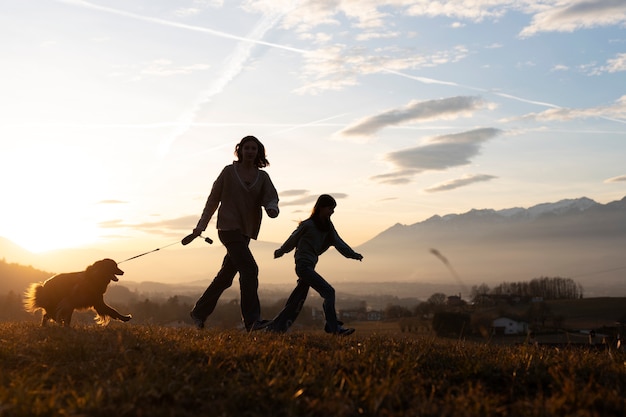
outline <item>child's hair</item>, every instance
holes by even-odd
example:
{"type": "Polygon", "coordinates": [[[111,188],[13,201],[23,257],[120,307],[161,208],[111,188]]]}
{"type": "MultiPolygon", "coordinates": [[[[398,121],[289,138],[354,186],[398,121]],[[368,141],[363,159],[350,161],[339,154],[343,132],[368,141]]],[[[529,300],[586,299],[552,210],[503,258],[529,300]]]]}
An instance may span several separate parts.
{"type": "Polygon", "coordinates": [[[323,221],[319,216],[320,208],[329,207],[335,208],[337,205],[336,200],[331,196],[327,194],[321,194],[318,198],[313,209],[310,217],[314,222],[319,229],[326,231],[330,229],[330,222],[325,219],[323,221]]]}
{"type": "Polygon", "coordinates": [[[238,157],[238,161],[242,161],[243,157],[242,153],[244,144],[251,141],[256,142],[258,149],[257,156],[255,160],[255,164],[257,168],[263,168],[270,165],[270,164],[266,157],[264,145],[260,141],[259,139],[254,136],[246,136],[236,145],[234,154],[238,157]]]}

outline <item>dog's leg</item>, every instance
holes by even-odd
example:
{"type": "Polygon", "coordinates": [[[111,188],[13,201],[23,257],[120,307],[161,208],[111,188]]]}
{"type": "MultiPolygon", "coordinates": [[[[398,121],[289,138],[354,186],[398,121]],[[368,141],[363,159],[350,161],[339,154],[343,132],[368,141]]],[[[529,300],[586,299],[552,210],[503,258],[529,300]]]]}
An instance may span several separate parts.
{"type": "Polygon", "coordinates": [[[43,327],[47,325],[48,321],[49,320],[51,319],[49,315],[44,310],[44,313],[42,317],[41,326],[43,327]]]}
{"type": "Polygon", "coordinates": [[[62,318],[64,327],[69,327],[70,325],[71,319],[74,309],[70,309],[68,308],[62,318]]]}
{"type": "Polygon", "coordinates": [[[71,318],[74,310],[74,307],[69,303],[67,299],[62,299],[59,303],[56,310],[55,319],[57,322],[65,327],[70,327],[71,318]]]}
{"type": "Polygon", "coordinates": [[[94,308],[99,316],[104,317],[108,316],[109,317],[125,322],[129,321],[132,317],[131,315],[123,315],[113,308],[106,304],[107,303],[102,302],[94,306],[94,308]]]}

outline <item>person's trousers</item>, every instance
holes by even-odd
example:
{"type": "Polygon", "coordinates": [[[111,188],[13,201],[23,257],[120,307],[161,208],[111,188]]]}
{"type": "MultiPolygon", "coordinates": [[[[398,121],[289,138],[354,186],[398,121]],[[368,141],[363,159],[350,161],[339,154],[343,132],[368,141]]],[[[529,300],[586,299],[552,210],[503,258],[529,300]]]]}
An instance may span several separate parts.
{"type": "Polygon", "coordinates": [[[286,332],[296,319],[301,311],[308,294],[309,288],[312,288],[319,293],[323,300],[323,309],[326,321],[325,330],[331,333],[335,333],[338,328],[337,314],[335,308],[335,289],[320,275],[314,269],[315,265],[308,262],[296,262],[296,273],[298,277],[297,285],[290,295],[284,307],[281,311],[273,320],[271,329],[280,332],[286,332]]]}
{"type": "Polygon", "coordinates": [[[250,238],[243,235],[238,231],[218,231],[219,239],[226,248],[227,252],[223,260],[221,268],[210,285],[196,303],[192,311],[194,315],[204,320],[213,312],[222,293],[231,286],[235,276],[239,271],[240,294],[241,298],[240,302],[242,318],[247,330],[260,318],[260,304],[258,296],[258,266],[249,248],[250,238]]]}

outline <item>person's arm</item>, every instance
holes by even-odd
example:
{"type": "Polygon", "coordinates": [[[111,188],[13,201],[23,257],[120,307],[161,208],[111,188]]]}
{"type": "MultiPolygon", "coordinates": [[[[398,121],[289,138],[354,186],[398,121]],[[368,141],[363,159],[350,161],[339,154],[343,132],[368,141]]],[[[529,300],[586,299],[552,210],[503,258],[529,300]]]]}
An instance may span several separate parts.
{"type": "Polygon", "coordinates": [[[262,206],[265,207],[266,212],[270,218],[274,218],[278,216],[279,212],[278,204],[279,200],[278,194],[269,176],[265,171],[261,171],[265,178],[264,183],[262,201],[262,206]]]}
{"type": "Polygon", "coordinates": [[[279,249],[275,250],[274,254],[274,258],[278,258],[289,252],[294,249],[297,245],[307,226],[302,222],[292,233],[287,240],[283,243],[279,249]]]}
{"type": "Polygon", "coordinates": [[[226,168],[224,168],[213,184],[211,191],[208,197],[201,216],[196,226],[193,230],[193,233],[199,236],[206,228],[208,224],[219,205],[224,184],[224,172],[226,168]]]}
{"type": "Polygon", "coordinates": [[[344,257],[361,261],[364,257],[362,255],[354,251],[338,234],[336,230],[331,223],[331,232],[333,235],[333,245],[344,257]]]}

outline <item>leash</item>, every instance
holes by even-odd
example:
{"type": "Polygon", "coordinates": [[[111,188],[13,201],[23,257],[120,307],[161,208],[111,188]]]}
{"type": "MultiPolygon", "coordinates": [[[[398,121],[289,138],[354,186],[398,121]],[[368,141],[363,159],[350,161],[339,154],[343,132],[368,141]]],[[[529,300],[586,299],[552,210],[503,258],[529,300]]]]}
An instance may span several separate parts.
{"type": "MultiPolygon", "coordinates": [[[[181,241],[177,241],[167,245],[148,251],[131,257],[122,261],[117,263],[118,265],[125,262],[135,259],[140,257],[160,250],[177,244],[181,243],[181,241]]],[[[205,242],[206,242],[210,244],[214,243],[212,239],[207,237],[205,238],[202,236],[198,236],[203,238],[205,242]]]]}

